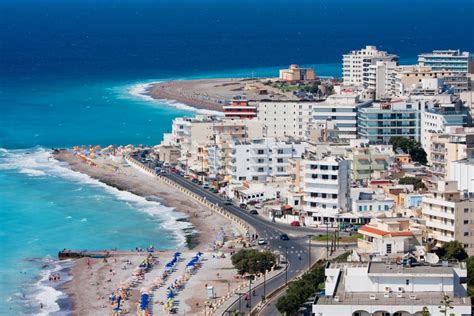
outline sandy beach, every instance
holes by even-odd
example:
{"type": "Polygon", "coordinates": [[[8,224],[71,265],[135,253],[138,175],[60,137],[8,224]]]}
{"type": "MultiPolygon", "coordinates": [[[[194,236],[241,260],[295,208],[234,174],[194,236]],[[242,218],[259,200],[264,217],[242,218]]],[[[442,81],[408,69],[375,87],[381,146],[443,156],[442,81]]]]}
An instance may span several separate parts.
{"type": "MultiPolygon", "coordinates": [[[[224,280],[233,280],[236,273],[230,261],[230,253],[241,247],[238,229],[224,217],[214,213],[189,197],[151,176],[131,167],[124,162],[118,162],[108,158],[99,157],[95,160],[96,166],[89,165],[67,151],[62,151],[54,155],[56,159],[68,163],[71,169],[88,175],[114,187],[145,197],[159,197],[161,203],[187,215],[187,220],[192,224],[194,233],[187,238],[187,246],[181,249],[182,259],[177,263],[169,280],[180,279],[185,275],[187,280],[183,289],[179,291],[179,306],[177,314],[202,315],[207,295],[205,284],[214,286],[217,296],[225,294],[228,290],[238,286],[238,282],[229,282],[224,280]],[[186,264],[198,252],[202,252],[202,266],[193,274],[189,274],[185,268],[186,264]],[[220,244],[219,240],[224,240],[224,244],[220,244]]],[[[73,299],[74,315],[110,315],[112,310],[108,297],[125,281],[131,277],[134,270],[147,256],[148,252],[112,252],[112,257],[107,260],[88,258],[76,259],[71,271],[72,281],[66,283],[60,288],[73,299]]],[[[151,302],[155,316],[164,314],[162,302],[166,301],[166,281],[157,287],[156,281],[164,273],[164,264],[172,259],[174,251],[156,251],[152,254],[157,262],[137,285],[130,288],[130,296],[123,307],[132,313],[136,313],[136,303],[140,295],[140,288],[153,289],[151,302]]]]}
{"type": "Polygon", "coordinates": [[[196,108],[217,111],[222,111],[222,106],[238,95],[244,95],[250,100],[260,100],[264,99],[281,100],[291,100],[296,98],[290,93],[283,93],[279,90],[263,84],[267,79],[254,79],[236,78],[234,79],[211,79],[189,80],[182,80],[162,82],[151,84],[148,89],[146,94],[155,99],[162,99],[173,100],[196,108]],[[266,94],[259,94],[261,89],[268,90],[266,94]]]}

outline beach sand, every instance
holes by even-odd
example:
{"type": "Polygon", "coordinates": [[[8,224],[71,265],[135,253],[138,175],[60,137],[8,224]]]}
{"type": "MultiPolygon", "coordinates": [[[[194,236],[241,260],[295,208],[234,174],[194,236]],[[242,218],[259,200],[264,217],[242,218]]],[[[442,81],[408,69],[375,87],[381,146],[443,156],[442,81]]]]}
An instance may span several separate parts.
{"type": "MultiPolygon", "coordinates": [[[[105,158],[96,159],[97,166],[92,166],[71,155],[69,151],[62,151],[54,155],[56,159],[67,162],[71,169],[83,173],[121,190],[125,190],[144,197],[153,196],[161,198],[161,203],[188,215],[188,219],[198,233],[187,244],[194,248],[182,250],[184,261],[177,264],[176,270],[169,280],[180,277],[184,272],[185,265],[197,251],[203,251],[203,265],[196,274],[192,276],[178,296],[180,303],[178,310],[178,315],[183,314],[186,309],[186,315],[203,315],[206,294],[205,284],[214,286],[217,295],[224,295],[228,290],[238,286],[238,281],[232,281],[236,272],[230,261],[230,252],[241,247],[238,238],[239,233],[237,228],[225,218],[212,212],[189,197],[153,177],[127,165],[105,158]],[[218,249],[213,246],[220,229],[224,232],[226,243],[222,248],[218,249]],[[226,258],[216,258],[224,255],[226,258]]],[[[105,263],[103,259],[82,258],[76,260],[70,271],[73,279],[65,284],[60,288],[72,298],[74,308],[73,315],[110,315],[112,309],[108,301],[109,295],[131,276],[134,268],[146,257],[147,253],[143,252],[125,252],[117,251],[105,263]]],[[[163,273],[165,263],[171,259],[173,251],[157,252],[159,263],[150,272],[145,274],[145,279],[131,291],[131,299],[127,300],[125,307],[130,309],[131,315],[136,313],[136,303],[139,297],[139,288],[148,287],[163,273]]],[[[166,300],[164,287],[154,291],[152,300],[154,315],[164,315],[163,307],[158,303],[166,300]]]]}
{"type": "Polygon", "coordinates": [[[296,100],[297,98],[290,93],[285,93],[272,87],[263,84],[267,79],[236,79],[214,79],[182,80],[161,82],[150,85],[146,94],[155,99],[162,99],[173,100],[196,108],[217,111],[223,111],[222,106],[230,101],[234,97],[238,95],[245,95],[248,100],[260,100],[264,99],[279,100],[296,100]],[[266,89],[269,94],[259,94],[260,89],[266,89]]]}

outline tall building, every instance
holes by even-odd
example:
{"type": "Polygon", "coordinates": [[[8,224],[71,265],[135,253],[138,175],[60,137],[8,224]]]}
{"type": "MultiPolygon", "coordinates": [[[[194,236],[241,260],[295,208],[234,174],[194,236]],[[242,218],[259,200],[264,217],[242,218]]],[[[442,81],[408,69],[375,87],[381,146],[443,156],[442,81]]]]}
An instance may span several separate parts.
{"type": "Polygon", "coordinates": [[[420,141],[420,105],[415,102],[396,101],[392,102],[376,102],[367,107],[362,107],[358,109],[358,137],[368,139],[371,144],[384,144],[388,143],[391,137],[400,136],[409,138],[420,141]]]}
{"type": "Polygon", "coordinates": [[[433,239],[436,245],[441,246],[445,243],[456,240],[462,244],[469,255],[474,255],[474,200],[464,193],[459,191],[455,181],[438,181],[438,188],[423,197],[422,206],[422,214],[429,237],[433,239]]]}
{"type": "Polygon", "coordinates": [[[303,101],[257,101],[254,103],[250,103],[256,105],[258,111],[257,116],[258,120],[264,125],[264,135],[267,137],[271,137],[279,139],[285,139],[290,138],[303,140],[306,136],[307,129],[311,120],[311,110],[315,102],[303,101]]]}
{"type": "Polygon", "coordinates": [[[295,64],[293,64],[287,69],[281,69],[279,72],[279,79],[283,81],[288,81],[292,82],[299,81],[310,81],[315,80],[315,73],[313,68],[302,68],[295,64]]]}
{"type": "Polygon", "coordinates": [[[473,55],[468,52],[462,52],[459,50],[434,50],[433,52],[420,54],[418,57],[418,61],[420,66],[426,66],[430,67],[434,71],[449,71],[463,73],[474,73],[473,55]]]}
{"type": "Polygon", "coordinates": [[[466,158],[451,162],[448,164],[448,168],[447,179],[452,181],[456,181],[458,186],[458,190],[466,193],[470,196],[474,196],[474,156],[471,158],[466,158]]]}
{"type": "Polygon", "coordinates": [[[382,60],[377,60],[376,62],[369,65],[368,71],[366,77],[364,77],[364,86],[369,89],[373,90],[375,95],[375,99],[378,100],[385,98],[389,98],[396,95],[396,73],[397,61],[388,60],[390,61],[382,60]]]}
{"type": "Polygon", "coordinates": [[[231,143],[232,157],[229,173],[234,181],[243,181],[247,180],[256,181],[265,181],[268,177],[281,176],[288,176],[287,166],[289,158],[301,157],[308,143],[300,142],[291,142],[277,141],[272,138],[261,138],[259,139],[252,139],[245,141],[235,141],[231,143]]]}
{"type": "Polygon", "coordinates": [[[329,96],[325,101],[312,104],[312,123],[316,123],[316,124],[330,121],[334,124],[334,128],[337,130],[336,137],[342,140],[357,139],[357,108],[364,107],[370,105],[371,101],[362,102],[356,94],[335,94],[329,96]]]}
{"type": "Polygon", "coordinates": [[[292,191],[303,193],[301,210],[304,215],[304,220],[307,225],[313,225],[317,223],[324,223],[335,222],[340,217],[343,221],[344,213],[348,212],[350,208],[350,161],[339,156],[327,155],[315,155],[307,151],[302,159],[297,162],[293,167],[293,181],[294,185],[292,191]]]}
{"type": "Polygon", "coordinates": [[[369,67],[379,61],[392,61],[396,62],[398,60],[398,56],[390,54],[384,51],[380,51],[374,46],[367,46],[360,50],[355,50],[343,55],[343,82],[345,85],[364,86],[368,84],[369,78],[369,67]]]}

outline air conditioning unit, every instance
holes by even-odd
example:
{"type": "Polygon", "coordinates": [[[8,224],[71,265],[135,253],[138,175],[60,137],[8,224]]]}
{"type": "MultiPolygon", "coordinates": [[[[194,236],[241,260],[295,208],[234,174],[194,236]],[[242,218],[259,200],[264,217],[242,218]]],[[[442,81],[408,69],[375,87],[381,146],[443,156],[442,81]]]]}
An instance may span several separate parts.
{"type": "Polygon", "coordinates": [[[403,298],[403,295],[401,293],[397,293],[396,297],[399,298],[403,298]]]}
{"type": "Polygon", "coordinates": [[[399,293],[404,293],[405,291],[403,287],[399,287],[398,290],[399,293]]]}
{"type": "Polygon", "coordinates": [[[376,300],[376,296],[374,295],[370,295],[369,298],[371,300],[376,300]]]}
{"type": "Polygon", "coordinates": [[[413,295],[409,295],[410,300],[416,300],[417,299],[416,295],[412,294],[413,295]]]}
{"type": "Polygon", "coordinates": [[[389,293],[384,293],[384,298],[389,298],[390,297],[389,293]]]}
{"type": "Polygon", "coordinates": [[[340,301],[340,297],[338,296],[334,296],[334,300],[335,302],[339,302],[340,301]]]}

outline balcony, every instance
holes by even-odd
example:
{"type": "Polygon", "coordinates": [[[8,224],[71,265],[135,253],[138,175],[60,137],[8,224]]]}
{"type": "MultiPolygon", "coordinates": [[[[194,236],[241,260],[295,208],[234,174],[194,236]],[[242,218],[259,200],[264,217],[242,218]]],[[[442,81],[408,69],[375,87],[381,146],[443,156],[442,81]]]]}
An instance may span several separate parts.
{"type": "Polygon", "coordinates": [[[441,218],[445,218],[451,220],[455,220],[455,214],[450,212],[445,212],[441,210],[424,208],[422,211],[423,214],[429,216],[429,215],[441,218]]]}
{"type": "Polygon", "coordinates": [[[454,233],[455,232],[455,228],[454,224],[450,224],[450,222],[445,223],[440,221],[434,220],[427,220],[426,223],[426,227],[431,229],[434,228],[449,231],[454,233]]]}

